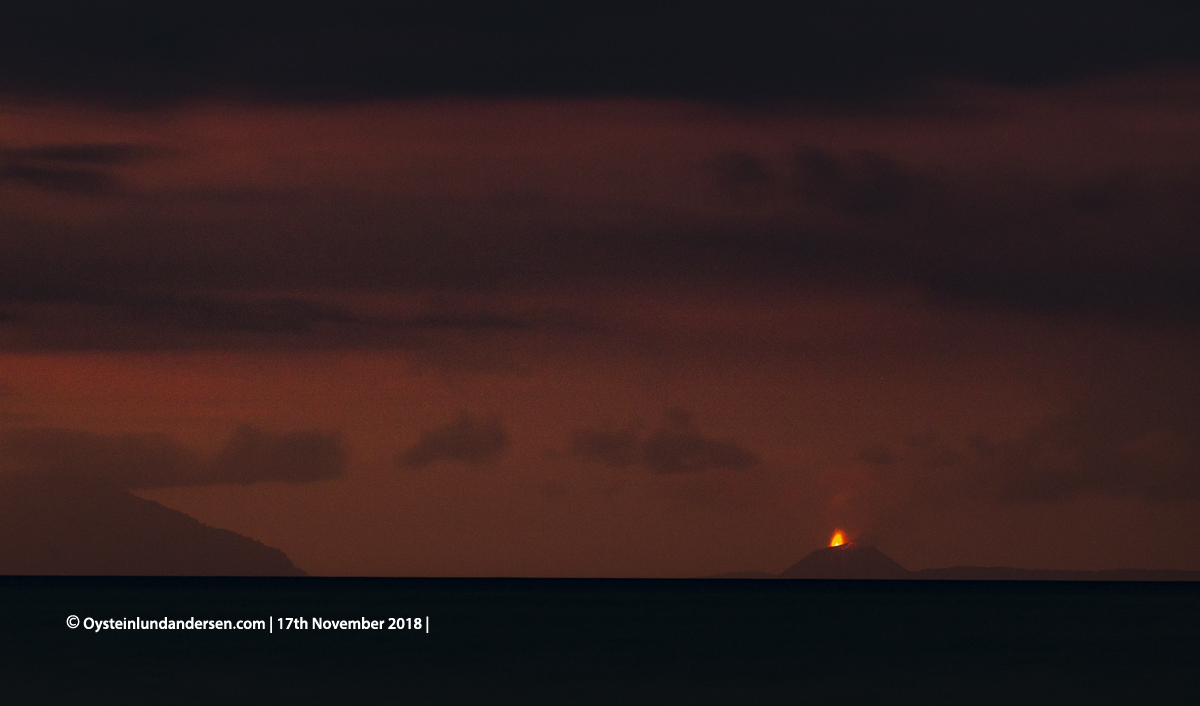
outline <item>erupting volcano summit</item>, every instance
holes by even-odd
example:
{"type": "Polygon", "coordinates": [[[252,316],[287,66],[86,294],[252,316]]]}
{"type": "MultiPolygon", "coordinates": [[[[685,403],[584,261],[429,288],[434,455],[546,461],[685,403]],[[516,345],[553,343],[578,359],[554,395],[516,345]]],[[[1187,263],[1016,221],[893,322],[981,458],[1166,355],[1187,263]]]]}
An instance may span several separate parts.
{"type": "Polygon", "coordinates": [[[849,579],[990,580],[1095,581],[1200,581],[1200,572],[1177,570],[1118,569],[1093,571],[1079,570],[1042,570],[999,567],[958,566],[946,568],[931,568],[909,571],[878,549],[847,539],[843,530],[836,530],[832,536],[828,546],[815,550],[779,574],[756,571],[741,571],[717,575],[711,578],[767,579],[772,578],[795,579],[849,579]]]}
{"type": "Polygon", "coordinates": [[[911,577],[909,571],[875,547],[863,545],[853,541],[846,541],[840,529],[834,535],[829,546],[812,552],[780,574],[781,578],[862,579],[903,579],[911,577]]]}

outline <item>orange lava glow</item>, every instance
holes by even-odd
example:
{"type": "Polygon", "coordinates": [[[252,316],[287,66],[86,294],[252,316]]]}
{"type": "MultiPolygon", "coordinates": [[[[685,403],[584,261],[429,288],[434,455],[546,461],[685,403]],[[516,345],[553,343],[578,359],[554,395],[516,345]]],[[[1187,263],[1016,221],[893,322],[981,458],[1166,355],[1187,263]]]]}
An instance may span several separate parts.
{"type": "Polygon", "coordinates": [[[830,541],[829,547],[833,547],[840,546],[846,543],[845,536],[841,529],[835,531],[830,541]]]}

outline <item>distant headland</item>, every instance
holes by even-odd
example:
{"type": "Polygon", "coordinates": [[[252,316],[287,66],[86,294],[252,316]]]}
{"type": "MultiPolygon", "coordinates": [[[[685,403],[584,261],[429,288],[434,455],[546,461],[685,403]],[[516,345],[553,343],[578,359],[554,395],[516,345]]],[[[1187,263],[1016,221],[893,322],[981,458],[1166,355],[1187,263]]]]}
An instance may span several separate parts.
{"type": "Polygon", "coordinates": [[[283,552],[229,530],[210,527],[187,515],[108,484],[65,484],[24,477],[0,477],[0,575],[214,576],[305,576],[283,552]]]}

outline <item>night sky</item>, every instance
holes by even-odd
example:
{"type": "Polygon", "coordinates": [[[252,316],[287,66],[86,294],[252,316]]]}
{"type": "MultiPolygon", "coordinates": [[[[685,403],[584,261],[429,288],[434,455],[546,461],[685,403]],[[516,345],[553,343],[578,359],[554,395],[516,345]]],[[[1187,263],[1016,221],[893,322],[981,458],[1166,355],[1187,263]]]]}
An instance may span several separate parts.
{"type": "Polygon", "coordinates": [[[401,576],[696,576],[746,569],[777,572],[842,530],[914,569],[963,564],[1067,569],[1200,568],[1200,5],[1182,2],[337,2],[15,2],[0,7],[0,474],[34,475],[64,486],[104,481],[283,550],[309,574],[401,576]]]}

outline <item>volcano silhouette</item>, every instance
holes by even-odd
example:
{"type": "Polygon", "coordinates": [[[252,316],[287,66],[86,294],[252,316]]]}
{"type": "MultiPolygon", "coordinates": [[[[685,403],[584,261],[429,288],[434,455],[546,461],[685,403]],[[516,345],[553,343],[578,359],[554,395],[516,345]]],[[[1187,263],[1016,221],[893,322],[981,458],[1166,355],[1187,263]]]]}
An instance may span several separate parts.
{"type": "Polygon", "coordinates": [[[816,579],[906,579],[911,577],[910,572],[875,547],[850,542],[839,546],[822,548],[812,552],[782,572],[779,578],[816,579]]]}
{"type": "Polygon", "coordinates": [[[947,568],[929,568],[910,572],[875,547],[852,542],[838,546],[822,548],[812,552],[779,574],[751,571],[728,572],[707,577],[724,579],[846,579],[996,581],[1200,581],[1200,571],[1161,569],[1124,569],[1089,571],[1085,570],[1040,570],[1000,567],[959,566],[947,568]]]}

